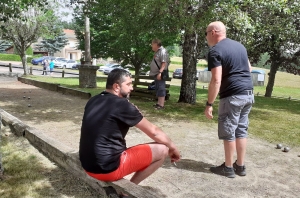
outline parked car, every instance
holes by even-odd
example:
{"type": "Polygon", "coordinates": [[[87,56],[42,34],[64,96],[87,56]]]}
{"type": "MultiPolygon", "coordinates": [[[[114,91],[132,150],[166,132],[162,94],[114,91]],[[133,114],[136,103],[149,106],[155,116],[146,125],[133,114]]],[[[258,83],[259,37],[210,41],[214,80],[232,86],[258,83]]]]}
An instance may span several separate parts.
{"type": "MultiPolygon", "coordinates": [[[[173,78],[177,78],[181,79],[183,74],[183,69],[181,68],[177,68],[173,73],[173,78]]],[[[202,70],[198,69],[197,70],[196,74],[196,78],[198,81],[199,73],[199,72],[202,70]]],[[[207,71],[207,69],[205,70],[204,68],[204,71],[207,71]]]]}
{"type": "Polygon", "coordinates": [[[114,63],[108,63],[103,66],[100,66],[98,70],[99,71],[105,72],[104,71],[104,70],[114,66],[117,65],[118,66],[122,66],[120,64],[114,63]]]}
{"type": "Polygon", "coordinates": [[[176,71],[173,72],[173,78],[177,78],[181,79],[182,78],[183,70],[182,68],[178,68],[174,70],[176,71]]]}
{"type": "Polygon", "coordinates": [[[32,59],[31,63],[34,65],[39,65],[40,64],[41,65],[43,61],[46,57],[47,56],[42,56],[44,57],[34,58],[32,59]]]}
{"type": "Polygon", "coordinates": [[[140,71],[140,75],[149,75],[150,71],[150,65],[148,64],[143,63],[141,66],[140,71]]]}
{"type": "Polygon", "coordinates": [[[78,69],[78,67],[82,64],[80,63],[76,63],[78,64],[74,64],[72,67],[72,69],[78,69]]]}
{"type": "Polygon", "coordinates": [[[57,59],[54,61],[56,69],[57,68],[64,68],[64,66],[67,62],[69,60],[62,58],[58,59],[57,59]]]}
{"type": "Polygon", "coordinates": [[[77,64],[79,63],[74,60],[67,60],[67,61],[62,63],[62,68],[65,68],[72,69],[72,67],[77,64]]]}
{"type": "MultiPolygon", "coordinates": [[[[112,66],[107,68],[102,72],[107,75],[112,71],[112,70],[117,68],[124,69],[124,68],[120,65],[114,65],[112,66]]],[[[125,70],[129,71],[129,69],[125,69],[125,70]]]]}
{"type": "Polygon", "coordinates": [[[55,64],[62,61],[67,60],[66,58],[60,57],[54,57],[53,61],[54,61],[55,64]]]}

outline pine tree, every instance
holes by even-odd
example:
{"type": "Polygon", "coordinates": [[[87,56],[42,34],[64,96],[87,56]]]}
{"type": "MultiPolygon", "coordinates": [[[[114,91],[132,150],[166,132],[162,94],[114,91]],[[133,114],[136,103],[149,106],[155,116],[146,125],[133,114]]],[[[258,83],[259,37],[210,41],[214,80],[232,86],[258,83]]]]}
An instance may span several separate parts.
{"type": "Polygon", "coordinates": [[[66,33],[62,33],[58,36],[57,36],[53,39],[43,39],[40,43],[35,45],[35,49],[39,50],[40,51],[45,51],[49,52],[49,55],[52,56],[54,55],[54,53],[59,51],[65,46],[68,44],[68,40],[65,34],[66,33]]]}
{"type": "Polygon", "coordinates": [[[0,40],[0,53],[6,53],[5,49],[6,49],[12,45],[10,42],[4,40],[0,40]]]}

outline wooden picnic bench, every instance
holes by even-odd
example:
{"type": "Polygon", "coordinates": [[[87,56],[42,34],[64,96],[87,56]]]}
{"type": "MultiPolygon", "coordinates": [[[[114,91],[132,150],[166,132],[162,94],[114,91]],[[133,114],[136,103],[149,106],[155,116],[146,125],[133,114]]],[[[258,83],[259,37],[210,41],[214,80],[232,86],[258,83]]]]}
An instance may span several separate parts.
{"type": "MultiPolygon", "coordinates": [[[[142,97],[147,98],[153,100],[157,100],[156,94],[155,90],[149,90],[148,87],[154,81],[154,77],[152,76],[141,75],[136,77],[134,75],[133,78],[133,89],[135,89],[131,92],[130,96],[137,97],[142,97]]],[[[170,86],[170,82],[172,78],[168,78],[166,81],[166,90],[167,94],[166,95],[165,100],[168,100],[170,96],[169,91],[170,86]]]]}

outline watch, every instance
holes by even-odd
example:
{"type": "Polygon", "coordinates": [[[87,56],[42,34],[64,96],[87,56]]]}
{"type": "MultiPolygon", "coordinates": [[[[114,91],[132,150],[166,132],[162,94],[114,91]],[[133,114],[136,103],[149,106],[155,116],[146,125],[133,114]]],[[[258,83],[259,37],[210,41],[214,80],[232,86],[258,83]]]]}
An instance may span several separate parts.
{"type": "Polygon", "coordinates": [[[213,104],[208,102],[207,100],[206,105],[207,106],[213,106],[213,104]]]}

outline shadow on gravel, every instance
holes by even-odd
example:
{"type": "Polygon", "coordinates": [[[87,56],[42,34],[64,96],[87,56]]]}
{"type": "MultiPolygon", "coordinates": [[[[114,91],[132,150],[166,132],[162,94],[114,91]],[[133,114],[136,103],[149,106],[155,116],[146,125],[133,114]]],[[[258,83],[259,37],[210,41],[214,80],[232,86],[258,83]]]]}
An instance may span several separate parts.
{"type": "Polygon", "coordinates": [[[190,171],[197,172],[211,173],[208,169],[214,165],[206,163],[199,161],[197,161],[189,159],[181,159],[180,161],[176,163],[176,166],[168,160],[166,160],[163,166],[163,168],[167,168],[168,169],[172,167],[179,168],[177,169],[182,169],[190,171]]]}

